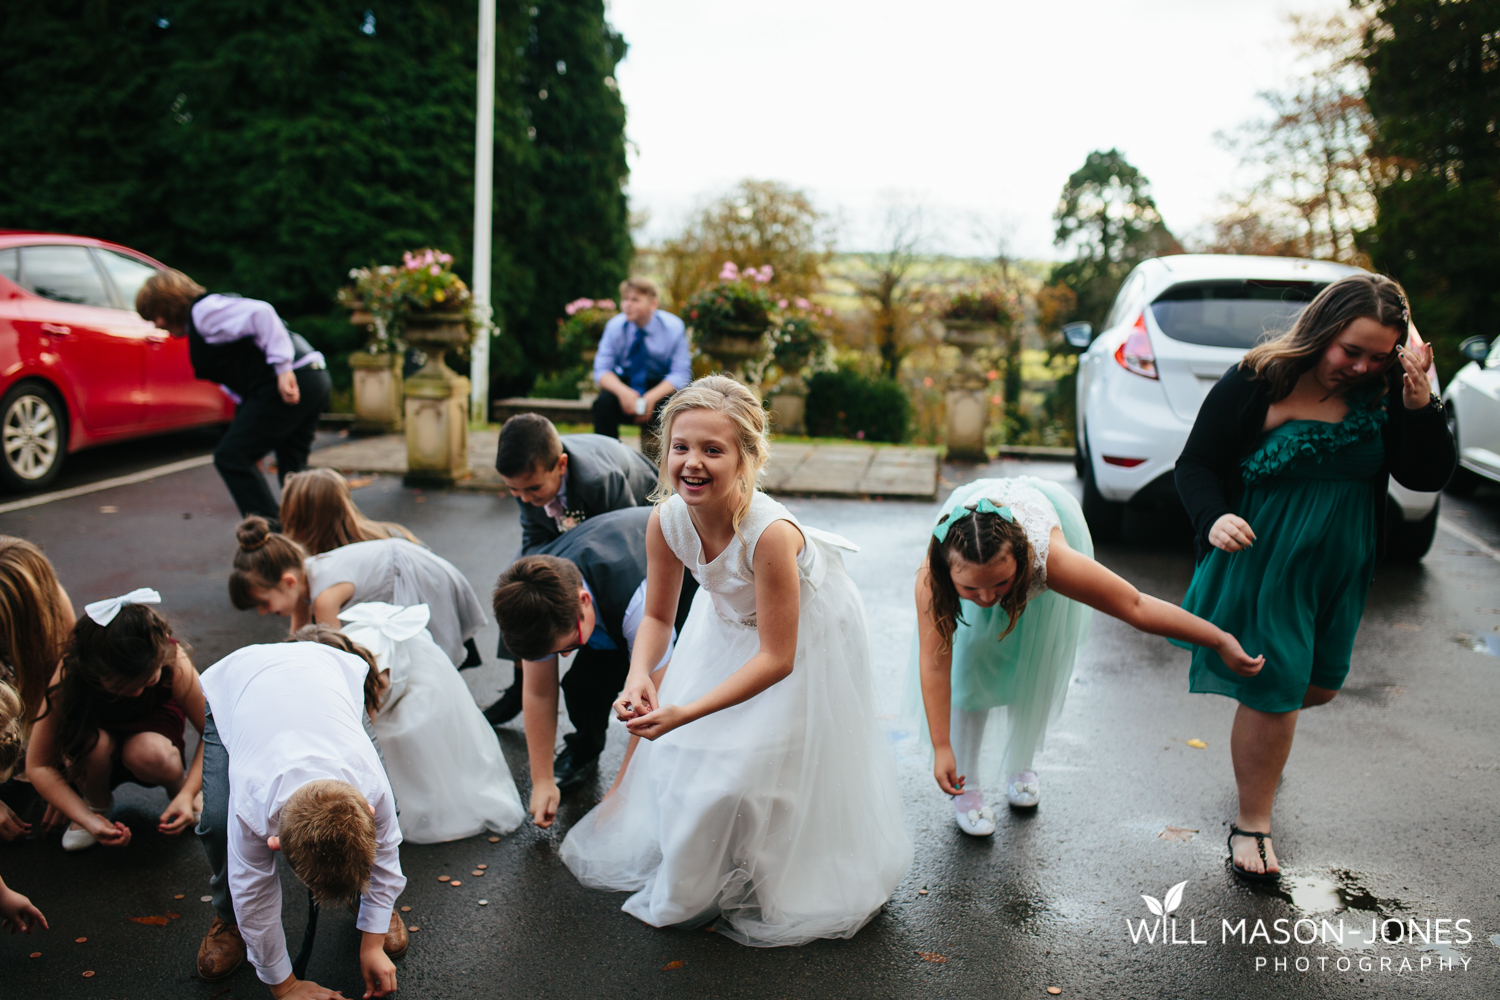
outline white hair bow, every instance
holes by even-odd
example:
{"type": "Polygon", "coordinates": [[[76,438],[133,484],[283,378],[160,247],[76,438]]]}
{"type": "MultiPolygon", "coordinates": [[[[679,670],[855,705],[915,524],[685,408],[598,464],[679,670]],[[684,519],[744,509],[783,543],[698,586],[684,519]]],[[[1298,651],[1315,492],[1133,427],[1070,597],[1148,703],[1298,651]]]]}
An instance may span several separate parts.
{"type": "Polygon", "coordinates": [[[84,609],[87,616],[100,626],[107,626],[112,622],[125,604],[161,604],[161,595],[156,590],[149,588],[139,588],[124,595],[87,604],[84,609]]]}
{"type": "Polygon", "coordinates": [[[341,611],[337,617],[351,625],[344,629],[345,634],[370,650],[379,660],[387,656],[395,644],[411,638],[426,628],[430,618],[429,605],[422,604],[406,607],[380,602],[365,602],[341,611]]]}

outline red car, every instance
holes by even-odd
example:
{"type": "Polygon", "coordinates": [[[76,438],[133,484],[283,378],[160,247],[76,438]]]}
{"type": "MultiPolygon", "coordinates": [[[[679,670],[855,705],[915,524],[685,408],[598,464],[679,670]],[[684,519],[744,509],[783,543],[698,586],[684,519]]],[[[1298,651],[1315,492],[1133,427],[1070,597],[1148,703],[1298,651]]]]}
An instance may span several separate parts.
{"type": "Polygon", "coordinates": [[[194,379],[186,338],[174,339],[134,312],[136,291],[162,264],[129,248],[92,238],[0,229],[0,458],[0,485],[21,490],[42,488],[56,477],[67,454],[87,447],[182,429],[229,422],[235,405],[214,383],[194,379]]]}

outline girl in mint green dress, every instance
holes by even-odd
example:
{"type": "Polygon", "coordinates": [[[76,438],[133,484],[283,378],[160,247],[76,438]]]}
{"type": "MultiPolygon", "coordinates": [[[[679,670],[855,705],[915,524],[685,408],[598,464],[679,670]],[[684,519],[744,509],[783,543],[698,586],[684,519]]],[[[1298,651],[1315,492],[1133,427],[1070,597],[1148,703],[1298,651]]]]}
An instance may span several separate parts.
{"type": "Polygon", "coordinates": [[[1271,810],[1301,709],[1331,702],[1343,684],[1385,529],[1388,478],[1416,491],[1440,491],[1454,468],[1455,450],[1439,401],[1429,385],[1431,351],[1411,329],[1404,292],[1389,278],[1361,272],[1323,288],[1286,334],[1254,348],[1208,392],[1176,468],[1177,487],[1195,527],[1199,561],[1183,607],[1238,635],[1250,652],[1265,656],[1265,668],[1248,677],[1223,670],[1209,650],[1193,649],[1190,690],[1225,695],[1239,701],[1230,743],[1240,806],[1229,838],[1230,866],[1237,876],[1254,881],[1275,881],[1281,869],[1271,842],[1271,810]]]}
{"type": "Polygon", "coordinates": [[[1145,595],[1092,559],[1093,546],[1078,502],[1059,484],[1030,477],[980,480],[955,490],[939,511],[916,587],[918,625],[912,648],[912,689],[919,688],[923,728],[933,743],[935,781],[953,800],[957,825],[966,834],[986,837],[995,831],[992,811],[984,803],[983,786],[1006,777],[1007,798],[1014,807],[1035,807],[1040,799],[1039,779],[1031,767],[1048,725],[1060,713],[1078,649],[1086,637],[1093,607],[1143,630],[1215,648],[1230,671],[1254,672],[1260,667],[1228,632],[1165,602],[1145,595]]]}

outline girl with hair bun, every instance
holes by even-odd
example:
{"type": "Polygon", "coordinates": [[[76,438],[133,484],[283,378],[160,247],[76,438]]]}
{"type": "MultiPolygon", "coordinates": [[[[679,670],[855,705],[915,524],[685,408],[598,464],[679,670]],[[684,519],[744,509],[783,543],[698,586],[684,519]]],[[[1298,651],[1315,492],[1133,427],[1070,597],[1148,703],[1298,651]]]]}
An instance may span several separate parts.
{"type": "Polygon", "coordinates": [[[91,603],[78,621],[33,725],[26,755],[26,775],[40,794],[72,822],[63,835],[63,849],[78,852],[96,843],[123,847],[131,841],[131,829],[107,818],[113,806],[112,789],[126,782],[166,789],[171,799],[159,819],[158,832],[176,836],[192,826],[201,807],[203,745],[200,740],[190,766],[186,765],[185,723],[190,721],[198,732],[204,732],[205,699],[187,650],[172,635],[170,627],[148,604],[161,603],[157,591],[141,588],[124,596],[91,603]]]}
{"type": "Polygon", "coordinates": [[[1006,776],[1007,800],[1016,807],[1033,807],[1039,802],[1039,781],[1031,766],[1050,722],[1060,714],[1078,648],[1086,636],[1093,607],[1143,631],[1189,641],[1215,651],[1230,670],[1249,677],[1260,670],[1265,658],[1249,658],[1232,635],[1177,607],[1144,594],[1093,559],[1092,542],[1078,502],[1058,484],[1030,477],[980,480],[959,488],[942,504],[916,584],[917,630],[912,649],[914,686],[920,686],[925,728],[933,745],[935,782],[953,801],[958,829],[971,836],[989,836],[996,830],[992,812],[985,804],[982,786],[1006,776]]]}
{"type": "Polygon", "coordinates": [[[256,609],[261,613],[288,616],[292,632],[314,621],[338,629],[340,611],[352,605],[375,601],[405,607],[424,604],[430,609],[428,632],[456,667],[477,666],[481,662],[472,636],[488,619],[469,582],[453,565],[427,549],[402,537],[353,542],[311,557],[301,544],[273,530],[264,517],[250,516],[237,527],[238,548],[229,582],[231,602],[240,610],[256,609]]]}
{"type": "Polygon", "coordinates": [[[663,412],[659,503],[647,523],[647,593],[624,691],[613,707],[636,741],[613,791],[566,836],[561,857],[582,883],[598,889],[634,891],[623,909],[657,927],[716,922],[715,930],[741,943],[762,946],[802,944],[818,938],[851,938],[886,902],[912,862],[891,749],[877,720],[865,608],[840,556],[848,541],[801,525],[787,509],[756,489],[756,477],[768,458],[764,410],[755,394],[729,377],[709,375],[674,395],[663,412]],[[651,676],[669,646],[685,565],[700,587],[658,687],[651,676]]]}

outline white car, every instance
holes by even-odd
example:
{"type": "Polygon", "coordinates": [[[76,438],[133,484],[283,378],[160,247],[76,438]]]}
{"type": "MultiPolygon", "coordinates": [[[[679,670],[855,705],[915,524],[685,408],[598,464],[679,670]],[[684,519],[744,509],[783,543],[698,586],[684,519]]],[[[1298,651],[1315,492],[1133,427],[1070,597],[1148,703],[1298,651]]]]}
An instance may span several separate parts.
{"type": "Polygon", "coordinates": [[[1459,350],[1472,361],[1456,373],[1445,394],[1450,429],[1458,446],[1459,466],[1447,488],[1457,495],[1469,495],[1486,481],[1500,483],[1500,337],[1491,344],[1482,337],[1473,337],[1463,343],[1459,350]]]}
{"type": "MultiPolygon", "coordinates": [[[[1205,395],[1221,376],[1266,334],[1284,331],[1324,286],[1361,269],[1331,262],[1284,258],[1226,255],[1175,255],[1145,260],[1127,276],[1098,336],[1087,323],[1068,324],[1062,332],[1072,346],[1082,348],[1077,381],[1076,467],[1083,482],[1083,509],[1095,540],[1117,538],[1127,505],[1179,504],[1173,471],[1205,395]]],[[[1390,481],[1387,553],[1398,560],[1418,560],[1430,549],[1438,517],[1438,494],[1414,492],[1390,481]]],[[[1496,410],[1495,432],[1490,441],[1500,440],[1500,410],[1496,410]]]]}

